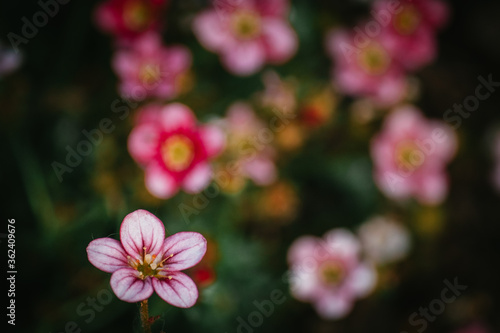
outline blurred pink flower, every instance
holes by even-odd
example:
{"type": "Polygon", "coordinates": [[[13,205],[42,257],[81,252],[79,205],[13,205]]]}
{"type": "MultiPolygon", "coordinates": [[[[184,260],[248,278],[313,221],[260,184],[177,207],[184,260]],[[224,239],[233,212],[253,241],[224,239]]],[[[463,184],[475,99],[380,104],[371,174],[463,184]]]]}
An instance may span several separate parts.
{"type": "Polygon", "coordinates": [[[274,151],[270,145],[262,142],[254,142],[258,139],[259,131],[265,129],[265,125],[255,114],[249,104],[238,102],[231,105],[228,111],[226,119],[223,122],[227,133],[228,143],[226,151],[230,155],[231,163],[237,163],[238,167],[238,175],[232,175],[251,179],[256,184],[262,186],[271,184],[276,180],[277,174],[274,159],[274,151]]]}
{"type": "Polygon", "coordinates": [[[405,199],[412,196],[424,204],[439,204],[445,199],[448,189],[448,181],[445,167],[455,154],[457,147],[457,137],[451,128],[443,122],[427,120],[416,107],[408,105],[397,108],[386,118],[382,131],[371,140],[371,154],[374,164],[374,179],[380,189],[389,197],[393,199],[405,199]]]}
{"type": "Polygon", "coordinates": [[[168,0],[109,0],[102,3],[96,8],[95,15],[95,20],[100,29],[112,35],[117,38],[119,43],[123,43],[127,44],[146,32],[159,30],[161,23],[161,19],[164,14],[164,10],[168,0]]]}
{"type": "Polygon", "coordinates": [[[319,238],[311,236],[304,236],[296,240],[291,246],[288,252],[288,259],[292,273],[290,282],[292,295],[299,300],[313,303],[319,315],[328,319],[336,319],[346,316],[351,310],[355,300],[368,295],[373,289],[376,283],[376,273],[374,269],[369,263],[360,261],[360,244],[352,233],[344,229],[335,229],[326,233],[323,238],[319,238]]]}
{"type": "Polygon", "coordinates": [[[170,99],[176,97],[180,92],[182,88],[180,81],[185,76],[191,65],[191,55],[189,50],[182,46],[174,46],[168,47],[162,46],[160,37],[152,32],[143,36],[136,41],[130,49],[127,48],[118,50],[113,59],[113,67],[121,82],[119,88],[122,96],[135,100],[142,100],[149,96],[165,99],[170,99]]]}
{"type": "MultiPolygon", "coordinates": [[[[415,70],[431,62],[436,56],[436,51],[437,47],[435,34],[437,28],[441,27],[447,21],[448,15],[448,8],[446,4],[439,0],[403,0],[400,5],[397,13],[390,15],[390,19],[388,23],[382,31],[381,38],[382,42],[389,52],[393,55],[394,59],[401,63],[406,69],[415,70]]],[[[388,8],[394,4],[389,0],[379,0],[374,5],[375,12],[385,11],[389,13],[388,8]]]]}
{"type": "Polygon", "coordinates": [[[224,133],[214,125],[197,126],[195,116],[187,106],[177,103],[173,103],[165,106],[153,105],[146,106],[138,114],[136,125],[128,137],[128,148],[131,155],[136,161],[145,168],[145,184],[150,193],[159,198],[166,199],[176,194],[181,187],[188,193],[197,193],[203,190],[209,183],[212,178],[212,171],[209,161],[223,150],[225,143],[224,133]]]}
{"type": "Polygon", "coordinates": [[[386,49],[378,38],[370,39],[366,46],[362,48],[356,48],[352,41],[355,33],[343,30],[335,30],[330,33],[327,38],[327,48],[335,63],[333,74],[333,78],[334,84],[339,91],[346,94],[359,97],[367,97],[380,106],[390,106],[402,100],[407,90],[407,85],[404,72],[402,68],[393,58],[391,53],[386,49]]]}
{"type": "Polygon", "coordinates": [[[397,261],[405,257],[409,253],[411,242],[409,230],[400,223],[389,217],[383,216],[377,216],[368,220],[361,225],[358,232],[359,237],[365,253],[375,263],[383,265],[397,261]]]}
{"type": "Polygon", "coordinates": [[[202,45],[207,49],[220,55],[222,62],[229,71],[235,74],[244,76],[255,73],[267,63],[281,64],[290,59],[296,52],[298,45],[298,39],[293,29],[287,21],[288,0],[240,0],[238,1],[216,1],[213,8],[200,13],[193,22],[193,30],[202,45]]]}
{"type": "Polygon", "coordinates": [[[262,80],[265,88],[259,95],[259,99],[264,107],[275,108],[280,112],[285,113],[292,114],[296,111],[297,103],[295,82],[292,80],[282,80],[278,73],[269,69],[268,71],[264,72],[262,76],[262,80]]]}
{"type": "Polygon", "coordinates": [[[23,59],[22,55],[17,49],[12,49],[4,45],[0,41],[0,79],[9,74],[13,72],[20,67],[23,59]]]}
{"type": "Polygon", "coordinates": [[[112,289],[118,298],[124,301],[132,303],[148,299],[154,291],[165,301],[174,306],[184,308],[192,307],[196,302],[198,297],[198,291],[194,282],[185,274],[179,271],[195,266],[203,257],[207,248],[207,242],[201,234],[194,232],[179,232],[165,239],[165,228],[163,224],[156,216],[145,210],[137,210],[125,216],[120,229],[120,242],[111,238],[101,238],[93,240],[87,247],[88,260],[96,267],[101,270],[112,274],[110,282],[112,289]]]}

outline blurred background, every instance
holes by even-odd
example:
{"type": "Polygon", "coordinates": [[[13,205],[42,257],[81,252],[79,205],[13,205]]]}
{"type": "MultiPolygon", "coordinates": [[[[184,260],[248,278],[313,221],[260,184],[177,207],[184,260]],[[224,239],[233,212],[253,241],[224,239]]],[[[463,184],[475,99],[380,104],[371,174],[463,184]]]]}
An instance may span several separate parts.
{"type": "MultiPolygon", "coordinates": [[[[193,26],[200,14],[214,9],[208,0],[170,0],[149,12],[157,15],[158,24],[151,29],[160,34],[164,45],[181,45],[191,53],[191,65],[176,77],[174,92],[168,96],[151,96],[134,100],[119,88],[125,76],[111,64],[114,56],[124,50],[133,50],[139,38],[105,25],[113,18],[97,19],[96,10],[109,1],[57,1],[57,11],[34,18],[43,8],[40,1],[1,3],[0,96],[2,218],[2,265],[7,264],[6,219],[16,220],[16,332],[140,332],[139,305],[119,301],[109,288],[109,275],[90,265],[85,250],[90,240],[101,237],[119,238],[119,227],[125,215],[142,207],[162,219],[169,234],[188,230],[201,232],[209,241],[209,250],[201,263],[187,272],[197,283],[201,295],[195,308],[175,309],[155,295],[150,299],[150,314],[158,317],[152,332],[424,332],[500,332],[498,278],[500,184],[495,184],[493,173],[500,163],[498,136],[500,129],[500,92],[494,91],[454,129],[458,144],[455,155],[442,166],[449,180],[447,195],[438,202],[424,202],[416,196],[399,199],[386,194],[374,180],[373,139],[387,127],[384,121],[401,105],[409,103],[420,109],[423,117],[443,122],[446,111],[476,92],[480,76],[500,82],[500,3],[494,0],[447,2],[448,18],[435,33],[436,54],[418,68],[404,69],[405,93],[399,100],[380,104],[369,95],[347,89],[335,76],[342,61],[331,54],[328,36],[334,28],[352,29],[371,19],[373,4],[369,1],[322,1],[291,0],[281,19],[292,28],[297,44],[290,55],[278,56],[243,74],[223,61],[222,51],[212,49],[193,26]],[[235,102],[246,103],[265,128],[273,118],[276,104],[290,103],[293,114],[285,116],[285,128],[264,143],[270,176],[263,181],[249,172],[231,177],[230,183],[213,183],[201,194],[179,193],[167,200],[153,196],[144,185],[144,171],[127,150],[127,142],[141,108],[150,103],[180,102],[192,109],[200,123],[225,121],[235,102]],[[377,226],[363,236],[360,227],[377,216],[397,221],[400,240],[389,252],[389,262],[372,263],[378,279],[369,294],[352,301],[353,308],[335,320],[319,314],[313,301],[299,301],[290,290],[288,248],[304,234],[320,237],[330,230],[344,227],[361,239],[379,237],[377,226]],[[457,280],[468,288],[424,325],[410,322],[410,316],[440,297],[446,281],[457,280]],[[86,138],[82,132],[97,129],[106,117],[115,127],[72,167],[66,160],[68,152],[86,138]],[[276,289],[285,300],[275,305],[272,315],[251,316],[258,308],[254,303],[269,300],[276,289]],[[43,23],[35,31],[23,28],[27,21],[43,23]],[[63,174],[55,170],[66,164],[63,174]]],[[[229,141],[226,151],[212,161],[215,170],[235,156],[229,141]]],[[[230,0],[227,8],[223,1],[214,4],[231,15],[236,2],[230,0]]],[[[359,260],[369,260],[371,250],[365,244],[359,260]]],[[[236,135],[230,124],[222,126],[230,139],[236,135]]],[[[249,137],[258,135],[250,125],[249,137]]],[[[391,242],[389,237],[374,247],[391,242]]]]}

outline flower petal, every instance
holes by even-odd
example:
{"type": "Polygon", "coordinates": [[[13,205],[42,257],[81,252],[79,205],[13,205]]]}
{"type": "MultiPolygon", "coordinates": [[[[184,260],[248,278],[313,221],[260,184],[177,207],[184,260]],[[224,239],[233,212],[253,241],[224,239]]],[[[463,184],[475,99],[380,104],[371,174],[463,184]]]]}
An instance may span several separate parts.
{"type": "Polygon", "coordinates": [[[131,303],[138,302],[149,298],[153,292],[153,288],[150,277],[144,280],[140,280],[138,271],[128,267],[120,269],[113,273],[110,280],[110,284],[113,291],[120,300],[131,303]]]}
{"type": "Polygon", "coordinates": [[[153,124],[144,124],[138,126],[133,129],[129,136],[128,141],[128,149],[131,155],[138,163],[142,164],[146,164],[156,155],[157,151],[157,143],[159,138],[158,127],[153,124]]]}
{"type": "Polygon", "coordinates": [[[356,261],[360,250],[360,245],[358,240],[349,230],[340,228],[327,232],[324,236],[326,249],[329,253],[341,256],[345,259],[349,259],[356,258],[356,261]]]}
{"type": "Polygon", "coordinates": [[[377,280],[377,275],[375,269],[369,264],[361,264],[355,268],[347,279],[346,286],[352,293],[358,297],[364,297],[368,295],[374,288],[376,284],[377,280]]]}
{"type": "Polygon", "coordinates": [[[223,132],[220,128],[215,125],[207,125],[200,128],[200,136],[203,142],[208,156],[211,157],[215,156],[221,153],[225,147],[226,142],[226,138],[223,132]]]}
{"type": "Polygon", "coordinates": [[[277,176],[275,165],[271,159],[265,154],[260,154],[260,155],[252,159],[245,163],[245,171],[248,177],[252,179],[254,183],[260,186],[268,185],[272,183],[276,180],[277,176]]]}
{"type": "Polygon", "coordinates": [[[207,249],[207,241],[202,235],[196,232],[179,232],[165,239],[162,251],[164,257],[174,255],[165,262],[170,272],[171,271],[180,271],[191,267],[197,264],[203,257],[207,249]]]}
{"type": "Polygon", "coordinates": [[[302,236],[293,242],[290,248],[289,247],[287,258],[289,263],[295,265],[301,265],[305,261],[315,261],[315,254],[320,245],[320,239],[316,237],[310,236],[302,236]]]}
{"type": "Polygon", "coordinates": [[[196,286],[192,279],[185,274],[180,272],[169,272],[169,278],[161,279],[153,279],[153,287],[156,292],[163,300],[172,305],[177,307],[186,308],[192,307],[196,303],[198,296],[198,291],[196,286]]]}
{"type": "Polygon", "coordinates": [[[346,295],[339,293],[327,293],[322,297],[315,303],[315,307],[318,313],[322,318],[327,319],[338,319],[346,316],[351,310],[353,306],[353,300],[346,295]]]}
{"type": "Polygon", "coordinates": [[[120,230],[120,234],[121,242],[126,252],[131,256],[135,258],[140,258],[143,252],[143,248],[146,248],[146,253],[151,254],[158,254],[162,248],[165,237],[165,229],[163,224],[156,216],[145,210],[140,209],[128,214],[123,221],[120,230]]]}
{"type": "Polygon", "coordinates": [[[229,48],[224,50],[222,60],[223,58],[223,63],[230,72],[237,75],[244,76],[252,74],[256,72],[264,65],[266,58],[265,49],[263,45],[256,41],[251,41],[245,42],[236,43],[229,48]]]}
{"type": "Polygon", "coordinates": [[[149,192],[153,195],[157,197],[162,199],[166,199],[171,197],[177,193],[179,187],[175,179],[167,172],[162,168],[155,163],[147,167],[145,174],[145,184],[149,192]]]}
{"type": "Polygon", "coordinates": [[[223,23],[222,19],[215,10],[210,10],[204,12],[200,14],[194,19],[193,24],[193,30],[198,39],[203,46],[207,49],[211,51],[216,51],[224,47],[227,43],[229,39],[228,30],[223,23]]]}
{"type": "Polygon", "coordinates": [[[87,250],[88,259],[94,266],[103,271],[110,273],[112,273],[123,267],[127,267],[127,254],[119,241],[111,238],[98,238],[89,243],[87,250]]]}
{"type": "Polygon", "coordinates": [[[186,192],[193,194],[198,193],[208,186],[212,177],[212,171],[210,165],[206,163],[200,163],[190,171],[187,175],[183,183],[183,187],[186,192]]]}
{"type": "Polygon", "coordinates": [[[282,63],[286,61],[296,53],[298,46],[298,39],[292,27],[284,21],[279,19],[267,19],[263,27],[263,31],[267,52],[268,60],[278,63],[282,63]]]}
{"type": "Polygon", "coordinates": [[[186,106],[180,103],[173,103],[168,105],[163,108],[160,121],[164,130],[169,131],[180,129],[191,129],[195,128],[196,124],[196,119],[192,111],[186,106]]]}

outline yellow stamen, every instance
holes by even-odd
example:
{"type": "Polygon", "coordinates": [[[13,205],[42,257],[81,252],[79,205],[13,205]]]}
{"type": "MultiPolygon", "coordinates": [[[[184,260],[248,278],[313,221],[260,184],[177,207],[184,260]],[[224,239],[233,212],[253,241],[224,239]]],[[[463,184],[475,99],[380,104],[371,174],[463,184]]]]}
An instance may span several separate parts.
{"type": "Polygon", "coordinates": [[[406,5],[401,12],[397,14],[394,18],[393,23],[394,27],[397,31],[403,35],[409,35],[414,33],[421,21],[421,16],[418,10],[412,5],[406,5]]]}
{"type": "Polygon", "coordinates": [[[374,42],[361,51],[358,57],[358,61],[360,65],[368,74],[373,75],[380,75],[386,72],[390,64],[390,58],[386,50],[380,45],[374,42]]]}
{"type": "Polygon", "coordinates": [[[184,170],[190,165],[194,158],[194,145],[192,141],[187,137],[183,135],[178,134],[170,137],[165,140],[161,147],[161,154],[163,161],[167,167],[171,170],[179,172],[184,170]]]}
{"type": "Polygon", "coordinates": [[[231,28],[234,33],[238,38],[246,40],[247,39],[251,39],[256,37],[260,34],[261,30],[261,22],[260,18],[258,14],[248,10],[240,10],[233,14],[231,18],[231,28]]]}

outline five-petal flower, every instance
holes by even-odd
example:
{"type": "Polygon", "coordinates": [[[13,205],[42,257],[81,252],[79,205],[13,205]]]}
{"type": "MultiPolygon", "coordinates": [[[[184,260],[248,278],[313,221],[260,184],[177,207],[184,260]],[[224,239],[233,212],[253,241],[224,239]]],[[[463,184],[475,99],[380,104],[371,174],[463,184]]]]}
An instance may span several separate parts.
{"type": "Polygon", "coordinates": [[[198,297],[198,290],[192,279],[180,271],[194,266],[201,260],[207,250],[207,241],[201,234],[194,232],[179,232],[165,239],[165,229],[163,223],[155,216],[146,210],[137,210],[127,215],[123,220],[120,231],[120,242],[110,238],[101,238],[93,240],[87,247],[88,259],[94,266],[106,272],[113,273],[110,282],[112,289],[119,299],[128,302],[138,302],[149,298],[154,291],[164,300],[172,305],[183,308],[194,306],[198,297]]]}

